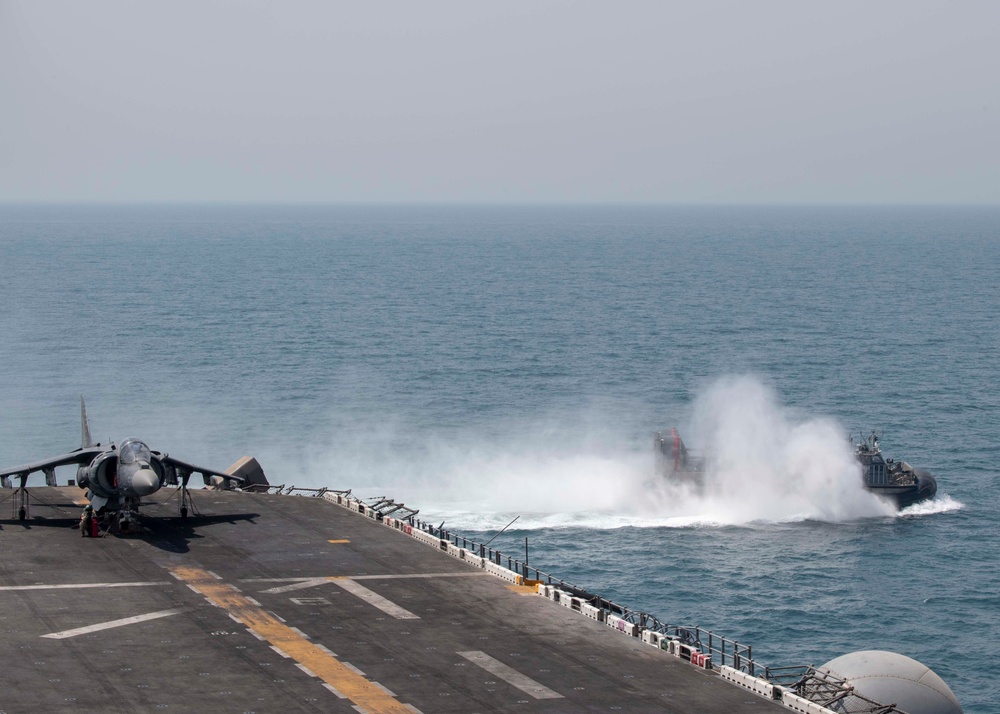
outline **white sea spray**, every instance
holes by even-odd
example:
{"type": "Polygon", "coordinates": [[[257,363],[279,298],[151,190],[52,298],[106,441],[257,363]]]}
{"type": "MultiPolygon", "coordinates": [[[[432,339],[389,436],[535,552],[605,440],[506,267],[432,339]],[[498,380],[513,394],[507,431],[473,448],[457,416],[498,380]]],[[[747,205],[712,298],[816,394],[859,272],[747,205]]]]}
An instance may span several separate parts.
{"type": "Polygon", "coordinates": [[[629,422],[621,414],[605,413],[596,408],[485,426],[475,424],[456,430],[415,432],[401,420],[383,419],[369,430],[355,429],[349,439],[339,438],[326,448],[310,454],[305,470],[314,485],[330,483],[330,475],[350,472],[352,486],[364,494],[406,499],[430,512],[442,513],[455,528],[490,529],[519,514],[521,527],[681,527],[809,520],[836,522],[894,515],[895,507],[862,489],[860,470],[844,430],[832,419],[803,414],[780,403],[773,389],[754,376],[728,376],[709,384],[694,402],[687,441],[706,456],[704,488],[673,484],[655,472],[651,441],[622,431],[629,422]]]}

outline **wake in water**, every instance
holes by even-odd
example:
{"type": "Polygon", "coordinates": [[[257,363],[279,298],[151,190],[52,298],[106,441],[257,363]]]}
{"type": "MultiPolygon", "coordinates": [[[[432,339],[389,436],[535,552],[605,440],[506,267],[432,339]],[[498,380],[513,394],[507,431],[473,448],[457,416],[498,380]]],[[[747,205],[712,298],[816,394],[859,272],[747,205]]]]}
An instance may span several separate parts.
{"type": "Polygon", "coordinates": [[[964,504],[948,495],[939,493],[936,497],[930,500],[910,505],[906,508],[899,511],[899,517],[916,517],[932,515],[957,511],[964,508],[964,504]]]}
{"type": "MultiPolygon", "coordinates": [[[[696,399],[687,440],[707,456],[704,489],[698,490],[668,482],[654,473],[652,445],[639,446],[635,434],[622,431],[628,420],[589,415],[547,419],[514,428],[466,429],[463,433],[412,435],[409,444],[383,429],[372,439],[338,447],[306,471],[343,474],[342,482],[363,497],[384,495],[418,508],[430,518],[444,518],[455,529],[495,530],[519,514],[519,528],[572,527],[683,527],[811,520],[833,522],[897,515],[896,507],[863,489],[860,468],[843,428],[831,419],[802,417],[780,404],[772,390],[752,377],[729,377],[715,382],[696,399]]],[[[957,501],[939,499],[907,508],[901,515],[924,515],[962,507],[957,501]]],[[[315,476],[314,485],[330,485],[331,478],[315,476]]]]}

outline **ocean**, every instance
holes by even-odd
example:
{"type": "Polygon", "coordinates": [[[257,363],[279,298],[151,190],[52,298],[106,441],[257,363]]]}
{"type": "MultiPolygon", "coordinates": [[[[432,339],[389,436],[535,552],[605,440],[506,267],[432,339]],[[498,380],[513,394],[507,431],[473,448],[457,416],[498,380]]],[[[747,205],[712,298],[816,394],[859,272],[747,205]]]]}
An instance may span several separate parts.
{"type": "Polygon", "coordinates": [[[138,437],[183,459],[223,469],[245,454],[257,456],[274,484],[337,488],[404,501],[429,521],[483,540],[518,518],[493,544],[518,557],[529,540],[530,565],[670,623],[697,625],[753,646],[754,659],[772,665],[820,664],[857,649],[890,649],[917,659],[944,677],[969,714],[996,712],[1000,698],[1000,495],[1000,209],[967,207],[22,206],[0,204],[0,465],[15,465],[79,446],[79,395],[85,395],[95,439],[138,437]],[[939,481],[936,500],[897,512],[860,489],[848,439],[875,429],[886,455],[932,471],[939,481]],[[653,433],[677,426],[688,447],[718,459],[711,487],[701,494],[668,487],[654,473],[653,433]]]}

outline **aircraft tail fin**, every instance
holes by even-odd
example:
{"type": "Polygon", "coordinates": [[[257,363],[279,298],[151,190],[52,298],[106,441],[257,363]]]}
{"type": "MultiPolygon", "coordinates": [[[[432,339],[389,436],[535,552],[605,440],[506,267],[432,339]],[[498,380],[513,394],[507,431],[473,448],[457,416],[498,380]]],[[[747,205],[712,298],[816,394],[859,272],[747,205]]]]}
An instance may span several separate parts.
{"type": "Polygon", "coordinates": [[[88,448],[94,446],[93,440],[92,440],[86,408],[83,396],[81,394],[81,426],[82,448],[88,448]]]}

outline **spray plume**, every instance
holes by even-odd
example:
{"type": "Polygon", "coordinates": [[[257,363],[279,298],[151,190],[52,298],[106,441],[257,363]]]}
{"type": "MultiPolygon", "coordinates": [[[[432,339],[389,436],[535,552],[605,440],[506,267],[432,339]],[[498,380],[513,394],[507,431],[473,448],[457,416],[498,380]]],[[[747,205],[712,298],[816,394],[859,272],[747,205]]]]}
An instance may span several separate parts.
{"type": "Polygon", "coordinates": [[[716,380],[695,401],[687,441],[707,456],[706,486],[699,492],[667,483],[654,473],[651,441],[637,431],[624,414],[560,414],[527,422],[481,425],[439,433],[404,431],[381,419],[379,428],[354,431],[356,439],[339,439],[337,446],[302,467],[316,485],[342,482],[363,496],[386,495],[445,519],[453,529],[496,530],[516,515],[521,515],[520,528],[565,527],[687,527],[696,525],[815,520],[834,522],[895,515],[897,509],[862,489],[860,471],[843,428],[831,419],[801,417],[779,403],[773,391],[756,378],[741,376],[716,380]]]}

